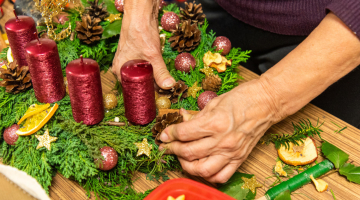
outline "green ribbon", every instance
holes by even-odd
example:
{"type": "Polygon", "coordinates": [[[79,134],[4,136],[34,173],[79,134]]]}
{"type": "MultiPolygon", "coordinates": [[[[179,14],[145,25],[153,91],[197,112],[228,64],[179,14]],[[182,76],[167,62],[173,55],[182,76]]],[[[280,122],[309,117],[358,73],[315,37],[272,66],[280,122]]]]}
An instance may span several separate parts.
{"type": "Polygon", "coordinates": [[[276,198],[280,193],[284,191],[289,190],[292,192],[303,186],[308,183],[311,182],[310,175],[313,175],[314,178],[317,178],[325,174],[334,168],[334,167],[333,163],[328,160],[325,160],[320,163],[314,166],[299,174],[288,180],[283,182],[276,186],[268,190],[265,195],[268,200],[272,200],[276,198]]]}

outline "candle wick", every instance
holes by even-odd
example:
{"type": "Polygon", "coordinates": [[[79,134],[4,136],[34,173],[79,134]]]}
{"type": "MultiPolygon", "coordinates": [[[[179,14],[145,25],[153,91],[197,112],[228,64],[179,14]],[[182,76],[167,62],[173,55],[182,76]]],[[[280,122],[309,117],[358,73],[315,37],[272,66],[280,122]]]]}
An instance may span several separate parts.
{"type": "Polygon", "coordinates": [[[19,19],[15,10],[14,8],[13,10],[14,14],[16,18],[16,21],[20,20],[19,19]]]}
{"type": "Polygon", "coordinates": [[[84,56],[80,55],[81,63],[83,66],[83,57],[84,56]]]}
{"type": "Polygon", "coordinates": [[[37,32],[34,32],[34,34],[38,41],[38,45],[41,45],[41,43],[37,34],[37,32]]]}

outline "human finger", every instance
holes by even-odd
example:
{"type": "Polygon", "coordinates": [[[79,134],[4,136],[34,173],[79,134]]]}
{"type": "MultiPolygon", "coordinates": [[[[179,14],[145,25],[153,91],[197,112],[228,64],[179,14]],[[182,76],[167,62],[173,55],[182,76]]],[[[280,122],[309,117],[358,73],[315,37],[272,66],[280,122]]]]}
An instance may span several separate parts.
{"type": "Polygon", "coordinates": [[[230,163],[225,166],[225,167],[215,174],[209,177],[205,177],[205,180],[212,183],[224,183],[228,181],[236,171],[239,167],[241,163],[230,163]]]}
{"type": "Polygon", "coordinates": [[[171,125],[164,130],[161,134],[160,136],[160,140],[165,143],[168,143],[176,140],[185,142],[186,141],[191,141],[200,139],[212,135],[212,131],[203,128],[205,119],[203,117],[184,122],[183,122],[179,124],[171,125]]]}
{"type": "Polygon", "coordinates": [[[185,122],[190,120],[194,118],[195,115],[190,114],[190,113],[183,108],[181,108],[180,111],[180,115],[184,116],[183,117],[183,121],[185,122]]]}
{"type": "Polygon", "coordinates": [[[159,57],[155,57],[150,61],[153,67],[154,73],[154,77],[157,84],[163,89],[169,89],[173,87],[176,81],[175,80],[170,74],[161,56],[157,56],[159,57]]]}
{"type": "Polygon", "coordinates": [[[228,164],[229,160],[224,157],[220,155],[216,155],[214,156],[210,156],[202,159],[189,162],[183,158],[179,157],[178,158],[181,164],[183,169],[190,174],[206,178],[207,177],[211,177],[216,174],[224,168],[228,164]]]}
{"type": "Polygon", "coordinates": [[[213,138],[203,138],[203,139],[190,142],[185,142],[174,141],[170,143],[164,144],[162,144],[160,148],[165,148],[167,149],[165,153],[168,154],[174,154],[188,161],[192,161],[197,159],[201,159],[210,155],[215,146],[215,143],[213,138]]]}

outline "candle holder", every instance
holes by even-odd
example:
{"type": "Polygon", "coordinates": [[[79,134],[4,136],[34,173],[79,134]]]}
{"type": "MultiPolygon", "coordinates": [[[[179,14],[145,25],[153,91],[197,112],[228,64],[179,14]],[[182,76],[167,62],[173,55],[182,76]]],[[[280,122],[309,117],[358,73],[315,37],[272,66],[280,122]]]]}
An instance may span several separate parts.
{"type": "Polygon", "coordinates": [[[69,94],[71,102],[73,117],[76,122],[82,122],[87,125],[93,125],[101,122],[104,117],[104,113],[103,98],[102,93],[100,72],[98,63],[92,59],[84,58],[81,55],[81,58],[70,62],[66,68],[66,73],[68,82],[69,94]]]}
{"type": "Polygon", "coordinates": [[[32,78],[32,82],[36,97],[39,102],[46,103],[52,103],[60,100],[66,95],[63,77],[57,45],[54,40],[48,39],[41,39],[37,38],[36,32],[32,34],[34,34],[37,39],[30,42],[25,46],[27,62],[29,66],[30,73],[32,78]]]}
{"type": "Polygon", "coordinates": [[[154,89],[154,83],[153,70],[152,65],[148,62],[144,60],[132,60],[125,63],[122,67],[120,72],[121,74],[121,78],[123,93],[125,109],[125,115],[128,120],[133,124],[140,125],[144,125],[150,123],[156,116],[155,94],[154,89]]]}

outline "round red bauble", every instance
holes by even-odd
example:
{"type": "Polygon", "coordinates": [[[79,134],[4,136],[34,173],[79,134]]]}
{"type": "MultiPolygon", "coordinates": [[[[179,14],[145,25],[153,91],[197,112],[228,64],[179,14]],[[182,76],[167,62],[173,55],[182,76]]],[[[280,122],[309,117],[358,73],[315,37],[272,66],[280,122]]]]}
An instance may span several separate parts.
{"type": "Polygon", "coordinates": [[[163,8],[163,7],[167,5],[167,3],[163,0],[159,0],[159,10],[163,8]]]}
{"type": "Polygon", "coordinates": [[[177,25],[180,23],[180,19],[178,15],[176,13],[172,12],[167,12],[162,16],[161,21],[161,25],[164,30],[168,31],[175,30],[177,25]]]}
{"type": "Polygon", "coordinates": [[[6,143],[10,145],[15,145],[15,143],[18,139],[19,136],[16,133],[16,131],[20,129],[19,125],[15,124],[13,124],[13,125],[9,127],[4,130],[3,137],[6,143]]]}
{"type": "Polygon", "coordinates": [[[124,10],[124,0],[115,0],[115,5],[116,9],[120,12],[123,12],[124,10]]]}
{"type": "Polygon", "coordinates": [[[208,102],[214,98],[218,96],[215,92],[211,91],[206,91],[202,93],[199,96],[197,101],[199,109],[202,110],[203,110],[208,102]]]}
{"type": "MultiPolygon", "coordinates": [[[[107,146],[100,148],[101,155],[104,157],[104,160],[102,160],[102,166],[100,163],[99,169],[106,171],[110,170],[115,167],[118,161],[118,155],[116,151],[111,147],[107,146]]],[[[95,159],[95,164],[97,160],[98,159],[95,159]]]]}
{"type": "Polygon", "coordinates": [[[175,60],[175,67],[176,69],[186,73],[190,72],[190,66],[194,69],[196,65],[196,61],[194,57],[189,53],[182,53],[178,55],[175,60]]]}
{"type": "Polygon", "coordinates": [[[230,52],[231,48],[231,43],[229,39],[227,37],[223,36],[220,36],[216,38],[212,46],[212,47],[216,46],[216,51],[218,51],[222,49],[223,49],[222,53],[220,53],[224,56],[228,54],[230,52]]]}

